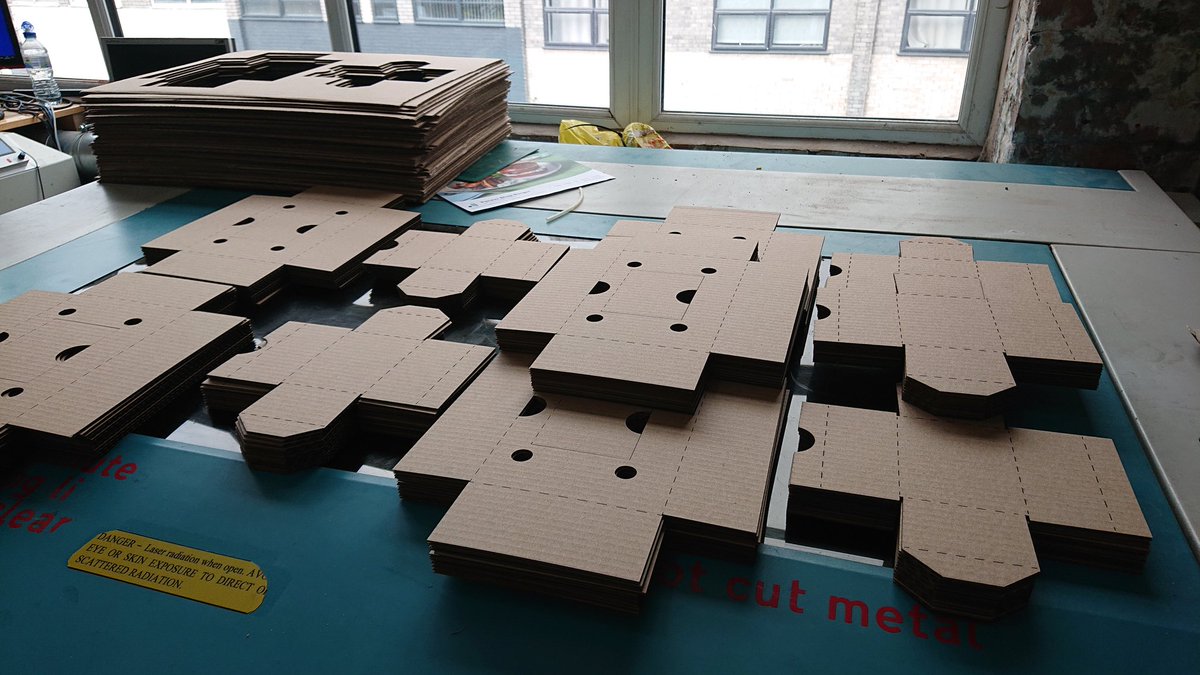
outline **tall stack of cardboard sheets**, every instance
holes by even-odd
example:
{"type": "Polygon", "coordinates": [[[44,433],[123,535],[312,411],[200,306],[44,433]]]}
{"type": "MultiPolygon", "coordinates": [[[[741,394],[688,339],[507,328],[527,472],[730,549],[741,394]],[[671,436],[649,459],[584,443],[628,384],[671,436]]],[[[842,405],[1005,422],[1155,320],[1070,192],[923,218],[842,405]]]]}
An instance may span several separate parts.
{"type": "Polygon", "coordinates": [[[95,149],[103,182],[293,190],[314,185],[339,185],[387,190],[403,194],[409,201],[424,201],[504,138],[509,132],[506,103],[509,70],[501,60],[448,57],[355,53],[249,51],[230,54],[89,89],[83,98],[88,120],[96,125],[95,149]]]}
{"type": "Polygon", "coordinates": [[[394,468],[402,498],[454,503],[428,540],[434,571],[535,591],[625,611],[638,610],[660,549],[666,544],[738,559],[753,558],[763,534],[766,505],[790,395],[783,383],[787,361],[815,295],[822,238],[774,231],[777,214],[676,208],[666,223],[621,222],[595,250],[570,250],[497,326],[502,352],[394,468]]]}

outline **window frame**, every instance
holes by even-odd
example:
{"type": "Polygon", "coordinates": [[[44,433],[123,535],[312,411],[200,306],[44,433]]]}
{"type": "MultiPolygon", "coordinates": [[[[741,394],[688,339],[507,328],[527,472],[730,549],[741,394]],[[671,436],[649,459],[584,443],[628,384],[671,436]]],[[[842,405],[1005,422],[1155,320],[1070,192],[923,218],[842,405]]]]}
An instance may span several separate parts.
{"type": "Polygon", "coordinates": [[[766,53],[770,52],[824,54],[828,54],[828,46],[833,0],[827,0],[827,6],[824,10],[808,9],[775,9],[776,0],[769,0],[769,7],[765,9],[723,9],[719,7],[720,0],[713,0],[713,10],[711,51],[726,53],[766,53]],[[824,16],[824,30],[821,45],[773,45],[773,39],[776,16],[824,16]],[[724,44],[718,42],[718,24],[721,16],[767,16],[763,45],[751,44],[724,44]]]}
{"type": "Polygon", "coordinates": [[[552,49],[597,50],[610,50],[612,16],[611,11],[612,2],[602,8],[597,6],[598,0],[590,0],[590,7],[553,7],[549,4],[551,0],[541,0],[543,31],[543,43],[545,48],[552,49]],[[591,43],[576,43],[554,42],[551,38],[551,22],[549,17],[554,14],[589,14],[590,22],[591,43]],[[598,18],[600,14],[606,15],[610,23],[609,35],[603,36],[605,42],[600,42],[600,35],[598,18]]]}
{"type": "Polygon", "coordinates": [[[924,9],[912,9],[913,0],[906,0],[905,12],[898,53],[905,56],[936,56],[969,57],[971,53],[976,15],[978,11],[978,0],[968,0],[970,10],[924,9]],[[961,36],[959,49],[927,49],[907,47],[911,18],[915,16],[944,17],[964,17],[964,26],[961,36]]]}
{"type": "MultiPolygon", "coordinates": [[[[427,25],[466,25],[489,26],[505,26],[504,0],[412,0],[413,18],[414,24],[427,25]],[[501,16],[498,20],[466,19],[463,9],[464,4],[479,5],[494,5],[499,7],[501,16]],[[423,2],[428,2],[454,6],[458,18],[421,18],[419,7],[423,2]]],[[[399,23],[398,17],[396,21],[387,20],[387,23],[399,23]]]]}

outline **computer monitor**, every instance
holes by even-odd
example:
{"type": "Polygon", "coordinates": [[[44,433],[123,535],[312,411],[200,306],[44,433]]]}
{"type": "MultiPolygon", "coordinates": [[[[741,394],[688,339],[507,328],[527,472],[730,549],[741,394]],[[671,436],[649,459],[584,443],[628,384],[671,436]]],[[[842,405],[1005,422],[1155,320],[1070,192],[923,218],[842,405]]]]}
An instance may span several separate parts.
{"type": "Polygon", "coordinates": [[[122,38],[110,37],[100,39],[102,51],[111,81],[121,80],[221,55],[236,50],[233,38],[122,38]]]}
{"type": "Polygon", "coordinates": [[[0,68],[23,68],[24,66],[20,51],[16,30],[7,0],[0,0],[0,22],[4,26],[0,28],[0,68]]]}

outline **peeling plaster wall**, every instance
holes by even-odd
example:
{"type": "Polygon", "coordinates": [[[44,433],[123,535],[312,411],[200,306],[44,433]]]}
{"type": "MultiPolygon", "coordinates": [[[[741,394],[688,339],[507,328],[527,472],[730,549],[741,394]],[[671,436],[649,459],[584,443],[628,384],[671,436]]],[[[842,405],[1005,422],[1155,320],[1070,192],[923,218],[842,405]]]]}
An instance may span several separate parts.
{"type": "Polygon", "coordinates": [[[1130,168],[1145,170],[1166,190],[1196,191],[1200,186],[1200,7],[1196,0],[1040,0],[1035,12],[1021,101],[1013,133],[1011,162],[1119,169],[1130,168]]]}

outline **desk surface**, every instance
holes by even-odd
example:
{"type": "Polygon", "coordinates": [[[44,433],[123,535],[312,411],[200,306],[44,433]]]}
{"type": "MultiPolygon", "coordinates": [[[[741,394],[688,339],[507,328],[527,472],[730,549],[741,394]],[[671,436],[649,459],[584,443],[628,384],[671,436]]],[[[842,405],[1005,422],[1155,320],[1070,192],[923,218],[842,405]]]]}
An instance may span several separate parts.
{"type": "MultiPolygon", "coordinates": [[[[912,601],[887,581],[888,571],[767,545],[755,566],[740,566],[684,556],[668,556],[644,617],[629,620],[496,589],[446,580],[429,572],[423,540],[441,511],[397,502],[392,481],[323,470],[287,478],[257,476],[226,454],[133,436],[116,450],[147,470],[130,486],[93,482],[71,508],[81,524],[80,538],[124,522],[125,529],[252,560],[274,575],[265,607],[248,618],[67,570],[64,561],[76,543],[31,537],[19,548],[0,545],[0,577],[26,577],[21,555],[52,562],[35,569],[9,611],[0,611],[0,644],[22,644],[47,628],[47,613],[87,650],[136,634],[143,665],[150,669],[208,656],[226,667],[337,667],[354,671],[383,666],[465,671],[509,668],[605,670],[739,670],[803,665],[904,670],[971,668],[998,671],[1062,670],[1086,663],[1100,671],[1142,668],[1200,669],[1200,574],[1183,533],[1163,493],[1150,466],[1156,462],[1177,493],[1196,488],[1196,452],[1159,452],[1157,445],[1189,432],[1186,423],[1161,420],[1164,390],[1177,401],[1200,401],[1200,361],[1187,345],[1164,337],[1194,286],[1196,255],[1177,255],[1166,265],[1163,253],[1119,251],[1092,243],[1115,235],[1107,230],[1090,239],[1083,221],[1073,223],[1084,246],[1054,247],[1120,391],[1107,376],[1099,392],[1079,392],[1070,404],[1033,405],[1019,422],[1040,428],[1071,429],[1114,437],[1156,536],[1150,570],[1140,578],[1048,565],[1032,606],[1019,619],[973,628],[957,626],[958,646],[915,636],[907,622],[902,635],[827,620],[827,605],[835,595],[908,612],[912,601]],[[781,585],[779,608],[731,602],[726,586],[742,579],[781,585]],[[1133,376],[1164,360],[1172,365],[1170,387],[1137,386],[1133,376]],[[182,467],[194,487],[221,485],[219,490],[185,488],[164,478],[182,467]],[[787,609],[793,587],[806,591],[796,597],[801,613],[787,609]],[[309,551],[305,560],[284,559],[290,551],[309,551]],[[1138,308],[1127,317],[1116,311],[1132,303],[1138,308]],[[983,649],[975,650],[966,637],[969,629],[983,649]],[[1156,352],[1122,345],[1153,344],[1156,352]],[[532,645],[545,645],[530,663],[532,645]],[[211,649],[236,643],[247,649],[211,649]]],[[[201,190],[168,199],[147,190],[142,204],[155,205],[0,272],[0,301],[30,285],[69,291],[140,256],[139,243],[234,200],[239,194],[201,190]]],[[[519,217],[540,232],[597,237],[616,219],[603,211],[632,209],[588,194],[585,210],[546,226],[547,210],[513,207],[484,217],[519,217]]],[[[830,249],[892,252],[901,235],[823,230],[830,249]]],[[[1162,218],[1147,224],[1146,248],[1190,244],[1165,206],[1140,204],[1162,218]]],[[[1054,263],[1046,246],[982,242],[995,255],[1054,263]]],[[[85,230],[94,225],[80,204],[61,209],[57,223],[85,230]]],[[[458,224],[459,214],[433,202],[421,208],[427,220],[458,224]]],[[[956,201],[962,223],[954,236],[979,234],[973,210],[956,201]]],[[[756,186],[756,171],[734,169],[721,176],[729,185],[756,186]]],[[[68,664],[71,654],[30,655],[24,664],[68,664]]],[[[1198,523],[1197,505],[1185,495],[1175,507],[1182,518],[1198,523]]],[[[860,171],[863,165],[823,157],[821,170],[860,171]]],[[[683,155],[635,151],[639,161],[683,155]]],[[[918,191],[949,178],[916,178],[918,191]]],[[[1142,185],[1140,201],[1154,196],[1154,189],[1142,185]]],[[[1012,167],[1013,174],[1034,175],[1027,167],[1012,167]]],[[[1117,192],[1119,187],[1079,188],[1074,189],[1117,192]]],[[[1038,207],[1046,214],[1070,205],[1038,207]]],[[[913,160],[914,173],[931,170],[913,160]]]]}
{"type": "MultiPolygon", "coordinates": [[[[35,124],[40,123],[40,119],[32,115],[7,111],[0,121],[0,132],[5,131],[10,131],[35,124]]],[[[84,113],[84,107],[76,103],[70,105],[56,109],[54,113],[56,120],[84,113]]]]}

